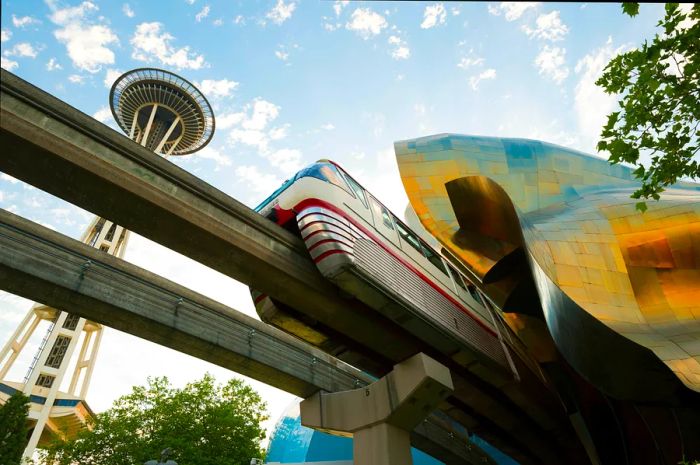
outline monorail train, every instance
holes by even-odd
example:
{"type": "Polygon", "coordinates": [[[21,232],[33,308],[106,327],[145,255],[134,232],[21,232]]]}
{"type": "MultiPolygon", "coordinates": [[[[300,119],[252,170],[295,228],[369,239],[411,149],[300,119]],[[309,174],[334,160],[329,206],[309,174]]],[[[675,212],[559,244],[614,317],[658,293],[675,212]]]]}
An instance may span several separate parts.
{"type": "MultiPolygon", "coordinates": [[[[498,312],[471,282],[456,261],[452,263],[443,257],[333,161],[320,160],[297,173],[258,206],[255,211],[301,236],[319,272],[345,292],[392,320],[429,345],[443,353],[461,353],[465,365],[476,360],[486,365],[512,373],[515,369],[505,341],[513,342],[498,312]]],[[[307,324],[301,315],[252,289],[257,312],[263,321],[276,326],[332,353],[330,338],[307,324]]]]}

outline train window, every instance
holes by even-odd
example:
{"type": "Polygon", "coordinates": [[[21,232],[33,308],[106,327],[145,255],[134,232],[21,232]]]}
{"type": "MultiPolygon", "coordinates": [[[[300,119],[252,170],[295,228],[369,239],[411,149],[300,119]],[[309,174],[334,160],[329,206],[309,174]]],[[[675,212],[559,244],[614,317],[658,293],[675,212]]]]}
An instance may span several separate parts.
{"type": "Polygon", "coordinates": [[[330,183],[339,187],[352,194],[346,183],[344,182],[343,178],[336,167],[329,163],[316,163],[299,172],[294,179],[295,180],[305,177],[313,177],[330,183]]]}
{"type": "Polygon", "coordinates": [[[430,262],[444,274],[447,275],[447,271],[444,264],[441,259],[425,242],[421,241],[421,245],[423,250],[423,253],[430,262]]]}
{"type": "Polygon", "coordinates": [[[382,212],[382,216],[384,224],[390,229],[393,229],[393,225],[392,221],[391,216],[388,211],[385,207],[381,206],[382,212]]]}
{"type": "Polygon", "coordinates": [[[390,213],[386,208],[382,205],[370,194],[368,194],[372,208],[374,216],[377,221],[381,217],[384,224],[388,229],[393,230],[394,228],[390,213]]]}
{"type": "Polygon", "coordinates": [[[464,290],[466,291],[467,290],[461,275],[450,265],[448,265],[448,268],[456,284],[464,290]]]}
{"type": "Polygon", "coordinates": [[[355,193],[357,197],[361,200],[365,207],[368,208],[367,202],[363,188],[352,178],[346,173],[345,176],[350,186],[355,193]]]}
{"type": "Polygon", "coordinates": [[[467,287],[470,294],[474,300],[483,305],[483,303],[480,295],[475,286],[471,284],[470,283],[467,287]]]}
{"type": "Polygon", "coordinates": [[[396,225],[397,230],[403,241],[407,243],[413,247],[417,251],[422,254],[423,253],[421,249],[420,243],[418,239],[400,222],[395,218],[394,218],[396,225]]]}

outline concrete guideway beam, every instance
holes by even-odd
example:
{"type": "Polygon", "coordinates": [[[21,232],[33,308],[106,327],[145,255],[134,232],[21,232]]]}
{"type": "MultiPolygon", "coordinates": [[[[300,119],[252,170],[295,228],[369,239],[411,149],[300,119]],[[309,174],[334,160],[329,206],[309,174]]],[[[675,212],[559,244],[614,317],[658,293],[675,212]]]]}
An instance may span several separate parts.
{"type": "Polygon", "coordinates": [[[424,354],[420,353],[394,366],[393,371],[366,387],[349,391],[330,393],[319,392],[300,403],[302,425],[325,431],[352,433],[354,438],[353,447],[353,460],[355,465],[410,465],[412,461],[410,450],[410,432],[453,391],[453,386],[449,369],[424,354]]]}
{"type": "MultiPolygon", "coordinates": [[[[208,361],[258,380],[301,397],[308,397],[321,390],[330,392],[350,390],[370,384],[373,378],[335,358],[279,330],[147,271],[40,225],[0,209],[0,288],[61,310],[70,308],[73,313],[94,321],[208,361]]],[[[411,444],[448,464],[482,463],[487,456],[465,438],[454,434],[442,419],[432,416],[415,428],[411,435],[411,444]]]]}

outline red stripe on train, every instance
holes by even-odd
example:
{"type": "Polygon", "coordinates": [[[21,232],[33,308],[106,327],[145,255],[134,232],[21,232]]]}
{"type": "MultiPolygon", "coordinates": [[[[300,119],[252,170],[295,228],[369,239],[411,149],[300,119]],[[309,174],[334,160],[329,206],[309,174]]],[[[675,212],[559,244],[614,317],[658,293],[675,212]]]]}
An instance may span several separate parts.
{"type": "Polygon", "coordinates": [[[329,256],[337,254],[343,254],[350,255],[347,251],[336,249],[328,251],[327,251],[319,255],[318,257],[314,258],[314,263],[318,263],[329,256]]]}
{"type": "Polygon", "coordinates": [[[305,241],[309,238],[317,234],[324,233],[328,233],[338,235],[351,242],[353,242],[355,239],[346,236],[338,232],[329,230],[321,229],[322,230],[318,230],[314,231],[306,236],[301,238],[305,241]]]}
{"type": "Polygon", "coordinates": [[[348,247],[352,248],[352,245],[347,244],[342,241],[335,239],[324,239],[320,241],[319,241],[308,247],[309,252],[321,245],[327,243],[338,243],[348,247]]]}
{"type": "MultiPolygon", "coordinates": [[[[359,223],[353,218],[349,216],[342,210],[336,206],[326,201],[314,198],[308,198],[298,203],[293,209],[301,214],[304,209],[312,207],[319,207],[328,209],[341,216],[363,232],[387,252],[402,263],[406,267],[418,276],[435,290],[470,317],[485,330],[493,336],[497,337],[496,332],[487,326],[477,317],[473,314],[471,310],[465,307],[441,288],[434,283],[424,274],[414,266],[398,255],[392,250],[382,241],[377,238],[375,234],[359,223]]],[[[315,264],[319,262],[328,255],[332,253],[347,253],[343,251],[334,250],[325,253],[314,259],[315,264]]]]}

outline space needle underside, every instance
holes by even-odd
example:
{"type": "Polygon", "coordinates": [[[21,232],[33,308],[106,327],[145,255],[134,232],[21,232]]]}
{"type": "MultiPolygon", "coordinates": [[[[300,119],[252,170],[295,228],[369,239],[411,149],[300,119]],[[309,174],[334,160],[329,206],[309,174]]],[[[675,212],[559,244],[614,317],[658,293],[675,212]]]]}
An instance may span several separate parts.
{"type": "Polygon", "coordinates": [[[198,89],[182,78],[166,71],[155,69],[137,69],[123,75],[114,84],[110,93],[110,104],[114,118],[125,133],[133,140],[157,153],[168,155],[183,155],[193,153],[206,145],[214,134],[215,122],[210,105],[198,89]]]}

